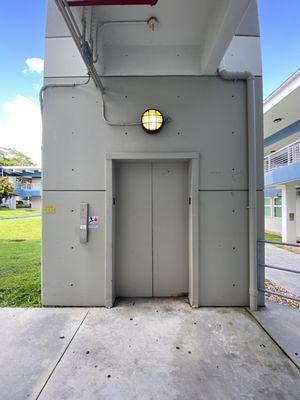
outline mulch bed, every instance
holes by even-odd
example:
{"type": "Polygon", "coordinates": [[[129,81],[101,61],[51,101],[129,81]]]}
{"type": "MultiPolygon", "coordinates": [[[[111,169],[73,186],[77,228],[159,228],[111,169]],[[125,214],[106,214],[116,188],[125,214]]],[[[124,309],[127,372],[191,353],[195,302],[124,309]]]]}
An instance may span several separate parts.
{"type": "Polygon", "coordinates": [[[298,247],[289,246],[288,246],[281,245],[276,247],[279,247],[283,249],[291,252],[296,254],[300,254],[300,248],[298,247]]]}
{"type": "MultiPolygon", "coordinates": [[[[295,294],[272,282],[268,280],[266,280],[265,285],[265,289],[268,290],[294,298],[295,298],[299,297],[295,294]]],[[[287,299],[277,296],[266,293],[266,299],[270,301],[273,301],[279,304],[288,305],[294,308],[300,309],[300,302],[287,299]]]]}

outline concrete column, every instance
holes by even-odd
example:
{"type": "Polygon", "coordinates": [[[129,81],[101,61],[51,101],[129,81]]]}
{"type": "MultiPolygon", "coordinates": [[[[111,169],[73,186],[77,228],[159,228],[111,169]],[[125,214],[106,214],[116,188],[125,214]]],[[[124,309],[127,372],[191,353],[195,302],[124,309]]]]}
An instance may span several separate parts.
{"type": "Polygon", "coordinates": [[[8,201],[8,207],[11,209],[16,209],[16,199],[14,195],[13,197],[11,197],[8,201]]]}
{"type": "Polygon", "coordinates": [[[287,242],[296,243],[296,190],[295,185],[291,184],[289,185],[287,184],[282,186],[282,238],[283,242],[287,242]]]}
{"type": "Polygon", "coordinates": [[[41,210],[41,197],[31,197],[31,209],[34,210],[41,210]]]}

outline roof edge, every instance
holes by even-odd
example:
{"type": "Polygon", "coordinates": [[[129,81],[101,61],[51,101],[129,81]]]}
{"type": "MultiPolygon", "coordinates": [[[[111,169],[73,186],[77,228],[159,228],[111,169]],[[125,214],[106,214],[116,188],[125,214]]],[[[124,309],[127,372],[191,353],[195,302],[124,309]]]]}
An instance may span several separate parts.
{"type": "MultiPolygon", "coordinates": [[[[264,107],[269,109],[272,107],[267,107],[268,103],[270,103],[273,99],[274,103],[274,104],[271,105],[273,106],[293,91],[296,87],[300,86],[300,68],[297,70],[287,79],[276,89],[265,99],[263,103],[264,107]],[[275,101],[275,99],[278,95],[278,101],[275,101]],[[298,84],[297,84],[296,80],[299,80],[298,84]]],[[[264,112],[268,111],[269,110],[264,110],[264,112]]]]}

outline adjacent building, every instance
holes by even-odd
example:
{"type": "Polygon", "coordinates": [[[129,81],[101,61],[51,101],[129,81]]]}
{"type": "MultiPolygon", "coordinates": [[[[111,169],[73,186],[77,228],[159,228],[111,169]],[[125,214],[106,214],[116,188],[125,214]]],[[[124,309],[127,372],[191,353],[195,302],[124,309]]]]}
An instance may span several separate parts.
{"type": "Polygon", "coordinates": [[[17,206],[18,202],[24,203],[29,206],[33,210],[41,210],[42,205],[41,201],[42,191],[42,173],[40,167],[32,166],[0,166],[0,176],[8,176],[10,181],[14,187],[14,192],[12,197],[5,200],[5,205],[14,210],[17,206]]]}
{"type": "Polygon", "coordinates": [[[266,99],[264,103],[264,147],[265,155],[264,159],[265,181],[265,227],[267,232],[274,233],[282,236],[283,242],[295,242],[300,239],[300,70],[298,70],[266,99]]]}

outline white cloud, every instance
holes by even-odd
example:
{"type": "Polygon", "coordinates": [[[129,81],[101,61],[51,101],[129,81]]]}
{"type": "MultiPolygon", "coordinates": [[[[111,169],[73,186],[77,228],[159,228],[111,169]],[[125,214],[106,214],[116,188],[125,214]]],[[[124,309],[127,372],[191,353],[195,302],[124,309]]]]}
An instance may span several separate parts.
{"type": "Polygon", "coordinates": [[[36,58],[35,57],[31,58],[27,58],[25,61],[27,68],[23,71],[25,72],[29,72],[42,73],[44,70],[44,60],[40,58],[36,58]]]}
{"type": "Polygon", "coordinates": [[[0,146],[8,148],[11,147],[23,152],[30,157],[35,163],[40,164],[41,162],[41,148],[42,126],[39,106],[29,99],[18,94],[14,100],[5,102],[2,107],[5,117],[0,122],[0,146]]]}

